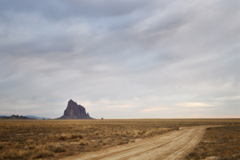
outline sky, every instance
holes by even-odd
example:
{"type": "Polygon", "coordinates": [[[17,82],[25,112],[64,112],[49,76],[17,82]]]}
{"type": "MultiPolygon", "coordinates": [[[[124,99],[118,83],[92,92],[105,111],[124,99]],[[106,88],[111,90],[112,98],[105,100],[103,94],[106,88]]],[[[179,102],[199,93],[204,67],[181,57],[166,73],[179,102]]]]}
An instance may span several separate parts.
{"type": "Polygon", "coordinates": [[[55,118],[62,116],[67,106],[67,102],[71,99],[85,107],[90,116],[94,118],[160,118],[240,118],[240,0],[235,0],[228,1],[224,0],[125,0],[118,1],[108,0],[97,0],[93,1],[85,0],[26,0],[22,1],[16,0],[0,0],[0,115],[31,115],[55,118]]]}

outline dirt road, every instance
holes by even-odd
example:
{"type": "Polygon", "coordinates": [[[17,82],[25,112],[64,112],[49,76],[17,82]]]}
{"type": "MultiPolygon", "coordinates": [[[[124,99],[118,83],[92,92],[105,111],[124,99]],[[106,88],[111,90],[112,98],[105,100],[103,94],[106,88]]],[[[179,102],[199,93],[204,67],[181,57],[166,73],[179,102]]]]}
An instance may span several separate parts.
{"type": "Polygon", "coordinates": [[[72,157],[65,158],[64,160],[122,160],[177,160],[181,160],[185,158],[185,156],[189,154],[199,142],[201,139],[207,126],[201,126],[199,127],[189,127],[183,128],[177,131],[173,131],[162,135],[151,138],[149,138],[132,143],[115,147],[110,148],[101,150],[100,151],[87,153],[80,156],[72,157]]]}

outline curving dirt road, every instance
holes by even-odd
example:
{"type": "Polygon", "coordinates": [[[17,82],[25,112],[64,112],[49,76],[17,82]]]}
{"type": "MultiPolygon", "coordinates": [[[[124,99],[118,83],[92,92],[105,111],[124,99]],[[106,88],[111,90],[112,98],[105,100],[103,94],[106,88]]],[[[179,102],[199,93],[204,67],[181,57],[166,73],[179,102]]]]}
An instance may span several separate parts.
{"type": "Polygon", "coordinates": [[[201,140],[206,128],[210,126],[200,126],[198,127],[189,127],[183,128],[177,131],[174,131],[161,135],[155,137],[142,140],[132,143],[115,147],[110,148],[101,150],[96,152],[91,152],[80,156],[72,157],[65,158],[64,160],[101,160],[138,160],[179,160],[184,159],[186,155],[188,155],[201,140]]]}

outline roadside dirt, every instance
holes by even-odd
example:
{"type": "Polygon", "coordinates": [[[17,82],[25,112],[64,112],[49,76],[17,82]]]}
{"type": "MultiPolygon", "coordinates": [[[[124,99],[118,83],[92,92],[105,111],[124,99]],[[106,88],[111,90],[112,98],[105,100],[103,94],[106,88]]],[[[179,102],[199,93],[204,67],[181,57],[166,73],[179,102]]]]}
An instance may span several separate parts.
{"type": "Polygon", "coordinates": [[[177,160],[181,160],[185,158],[194,148],[198,144],[202,138],[206,128],[210,126],[199,126],[195,127],[184,127],[177,131],[173,131],[162,135],[137,141],[133,143],[128,144],[110,148],[101,150],[96,152],[91,152],[76,156],[65,158],[61,160],[121,160],[177,160]]]}

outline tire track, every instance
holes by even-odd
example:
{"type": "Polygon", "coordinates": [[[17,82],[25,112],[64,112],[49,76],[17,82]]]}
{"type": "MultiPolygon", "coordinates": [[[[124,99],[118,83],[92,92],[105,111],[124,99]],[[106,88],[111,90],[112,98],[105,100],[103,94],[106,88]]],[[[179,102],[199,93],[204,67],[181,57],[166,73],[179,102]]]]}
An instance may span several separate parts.
{"type": "Polygon", "coordinates": [[[173,131],[168,133],[151,138],[146,139],[136,142],[129,144],[119,146],[101,150],[100,151],[87,153],[81,156],[69,157],[62,160],[122,160],[152,160],[156,159],[167,160],[179,160],[184,159],[185,156],[190,153],[193,148],[198,144],[202,137],[206,128],[210,126],[200,126],[195,127],[187,127],[177,131],[173,131]]]}

